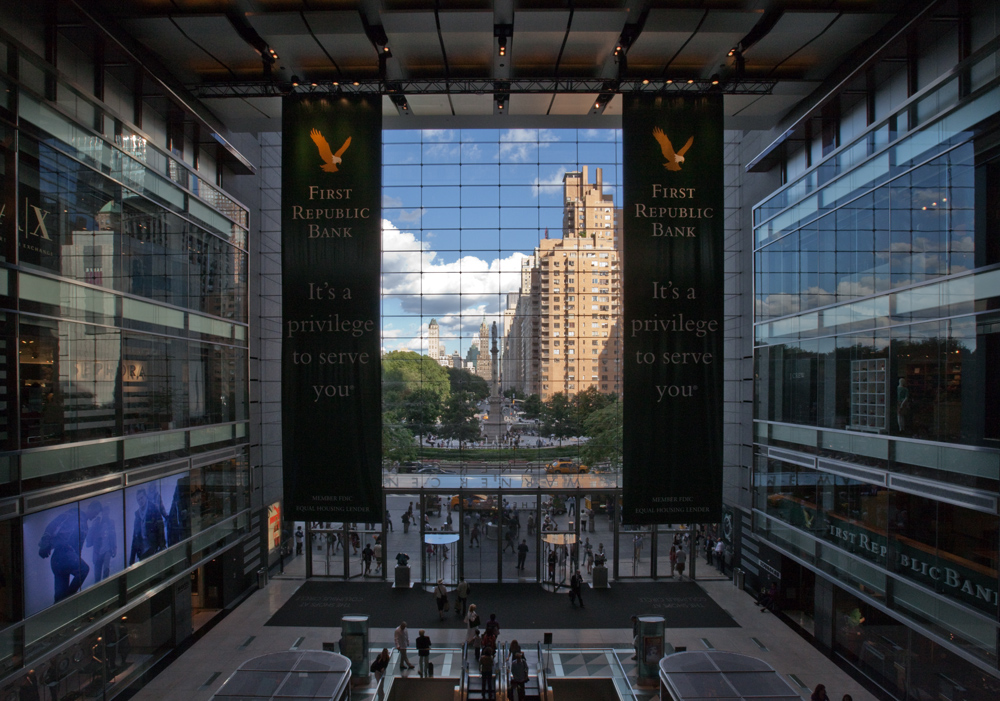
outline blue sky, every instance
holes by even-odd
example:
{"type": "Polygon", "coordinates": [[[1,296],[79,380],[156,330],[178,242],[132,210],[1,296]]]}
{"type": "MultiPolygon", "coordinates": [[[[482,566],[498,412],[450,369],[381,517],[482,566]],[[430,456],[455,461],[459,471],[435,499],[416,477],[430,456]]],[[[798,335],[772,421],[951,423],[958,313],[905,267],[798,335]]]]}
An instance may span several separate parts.
{"type": "Polygon", "coordinates": [[[506,293],[518,290],[521,260],[530,256],[548,227],[550,238],[561,237],[563,208],[563,174],[588,166],[592,183],[595,169],[602,168],[606,194],[614,194],[616,206],[621,204],[621,130],[553,130],[549,129],[383,131],[382,347],[386,350],[414,350],[426,353],[427,324],[437,318],[448,354],[457,349],[464,357],[483,320],[495,321],[506,304],[506,293]]]}

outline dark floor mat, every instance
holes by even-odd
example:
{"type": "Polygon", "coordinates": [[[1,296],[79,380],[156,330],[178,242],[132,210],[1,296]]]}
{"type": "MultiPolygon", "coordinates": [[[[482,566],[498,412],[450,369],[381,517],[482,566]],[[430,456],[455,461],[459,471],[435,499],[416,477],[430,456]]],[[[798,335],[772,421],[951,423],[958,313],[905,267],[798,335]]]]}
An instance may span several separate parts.
{"type": "MultiPolygon", "coordinates": [[[[609,590],[584,590],[585,608],[572,605],[565,589],[553,594],[536,584],[489,584],[473,583],[470,603],[476,604],[484,623],[495,612],[502,627],[521,629],[550,628],[589,629],[630,628],[631,614],[651,614],[664,616],[667,628],[739,627],[734,620],[696,584],[690,582],[614,584],[609,590]]],[[[311,627],[336,627],[345,614],[366,614],[371,627],[395,627],[404,619],[412,629],[461,626],[459,618],[449,609],[444,622],[440,622],[433,594],[417,587],[410,589],[393,589],[389,584],[313,581],[305,583],[268,622],[268,626],[311,627]]]]}

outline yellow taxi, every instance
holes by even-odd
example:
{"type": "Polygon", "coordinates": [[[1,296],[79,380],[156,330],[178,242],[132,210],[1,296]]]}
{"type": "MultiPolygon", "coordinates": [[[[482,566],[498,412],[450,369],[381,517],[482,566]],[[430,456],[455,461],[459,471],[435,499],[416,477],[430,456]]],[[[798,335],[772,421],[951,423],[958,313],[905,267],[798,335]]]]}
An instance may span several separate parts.
{"type": "Polygon", "coordinates": [[[589,468],[585,465],[580,464],[574,461],[566,459],[558,459],[546,465],[545,469],[547,474],[581,474],[589,472],[589,468]]]}

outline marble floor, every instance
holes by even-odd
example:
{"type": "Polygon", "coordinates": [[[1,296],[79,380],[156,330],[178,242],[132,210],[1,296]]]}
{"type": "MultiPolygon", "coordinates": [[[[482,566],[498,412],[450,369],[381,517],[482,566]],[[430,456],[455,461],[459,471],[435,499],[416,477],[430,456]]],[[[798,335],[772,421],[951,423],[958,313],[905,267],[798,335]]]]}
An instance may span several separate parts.
{"type": "MultiPolygon", "coordinates": [[[[306,580],[292,564],[284,574],[271,579],[265,587],[255,592],[135,695],[137,701],[206,701],[244,661],[267,653],[299,649],[323,649],[323,643],[340,640],[340,628],[264,627],[267,621],[306,580]]],[[[733,586],[730,580],[717,577],[697,581],[704,591],[734,618],[740,627],[667,629],[666,638],[669,645],[695,650],[713,649],[743,653],[765,660],[807,700],[813,686],[824,683],[832,700],[849,693],[855,701],[875,701],[869,692],[771,613],[761,613],[751,596],[733,586]]],[[[545,631],[553,633],[553,648],[561,650],[552,672],[572,676],[600,676],[613,660],[594,648],[611,648],[628,676],[635,676],[635,663],[630,661],[631,630],[627,612],[623,612],[621,629],[581,630],[577,629],[527,630],[503,630],[503,640],[517,639],[523,647],[534,647],[545,631]]],[[[459,621],[443,623],[441,628],[426,630],[436,647],[460,646],[465,638],[465,629],[459,621]]],[[[371,648],[392,647],[392,628],[370,629],[371,648]]],[[[451,659],[451,653],[441,652],[438,675],[456,676],[457,663],[447,664],[445,658],[451,659]]],[[[416,653],[411,650],[410,657],[415,663],[416,653]]],[[[647,691],[638,698],[651,698],[647,691]]],[[[363,689],[354,696],[364,698],[363,689]]],[[[401,675],[416,675],[408,670],[401,675]]]]}

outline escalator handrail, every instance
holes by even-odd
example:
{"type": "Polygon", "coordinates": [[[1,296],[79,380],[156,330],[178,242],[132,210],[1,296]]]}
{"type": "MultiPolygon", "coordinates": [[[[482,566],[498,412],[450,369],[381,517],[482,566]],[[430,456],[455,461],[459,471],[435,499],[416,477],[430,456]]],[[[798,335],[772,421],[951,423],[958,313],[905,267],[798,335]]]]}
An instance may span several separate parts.
{"type": "Polygon", "coordinates": [[[544,656],[542,641],[536,642],[538,659],[537,668],[537,675],[539,691],[539,696],[542,701],[547,701],[547,678],[546,669],[547,663],[544,656]]]}
{"type": "Polygon", "coordinates": [[[498,653],[497,692],[507,699],[508,660],[508,647],[506,642],[502,642],[498,653]]]}

